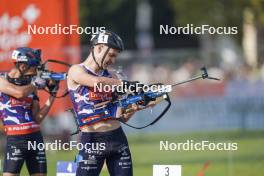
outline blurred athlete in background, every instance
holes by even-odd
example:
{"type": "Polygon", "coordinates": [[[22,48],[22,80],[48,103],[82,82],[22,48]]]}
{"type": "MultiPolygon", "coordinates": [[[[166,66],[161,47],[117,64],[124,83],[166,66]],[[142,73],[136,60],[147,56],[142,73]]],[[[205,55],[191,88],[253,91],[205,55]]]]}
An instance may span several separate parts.
{"type": "Polygon", "coordinates": [[[7,73],[2,73],[0,77],[0,115],[7,137],[7,141],[4,161],[3,176],[17,176],[20,172],[24,162],[25,161],[28,171],[31,176],[44,176],[47,172],[47,165],[46,161],[45,150],[43,150],[28,148],[28,143],[43,143],[43,138],[40,131],[40,124],[44,119],[48,113],[55,99],[52,95],[48,98],[45,104],[40,108],[38,95],[37,94],[37,89],[44,89],[45,87],[49,89],[58,89],[58,84],[54,82],[49,82],[37,76],[37,68],[41,63],[41,50],[35,50],[24,46],[13,51],[12,58],[16,66],[7,73]]]}

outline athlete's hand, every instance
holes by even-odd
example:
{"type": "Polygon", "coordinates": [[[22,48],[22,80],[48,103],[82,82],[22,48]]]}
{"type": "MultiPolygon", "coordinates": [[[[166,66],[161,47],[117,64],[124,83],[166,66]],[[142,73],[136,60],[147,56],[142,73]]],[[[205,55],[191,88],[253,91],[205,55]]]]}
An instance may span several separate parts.
{"type": "Polygon", "coordinates": [[[32,86],[33,85],[38,89],[44,89],[47,85],[47,81],[44,79],[38,76],[37,76],[33,78],[31,82],[32,86]]]}
{"type": "Polygon", "coordinates": [[[124,121],[127,122],[139,109],[138,105],[134,104],[133,103],[130,107],[124,110],[123,111],[123,116],[122,116],[124,121]]]}
{"type": "Polygon", "coordinates": [[[48,88],[50,93],[54,96],[56,95],[59,88],[59,85],[60,81],[50,80],[49,79],[47,86],[48,88]]]}
{"type": "Polygon", "coordinates": [[[139,110],[140,109],[138,105],[137,104],[133,104],[129,106],[129,107],[125,109],[123,113],[126,114],[133,114],[139,110]]]}

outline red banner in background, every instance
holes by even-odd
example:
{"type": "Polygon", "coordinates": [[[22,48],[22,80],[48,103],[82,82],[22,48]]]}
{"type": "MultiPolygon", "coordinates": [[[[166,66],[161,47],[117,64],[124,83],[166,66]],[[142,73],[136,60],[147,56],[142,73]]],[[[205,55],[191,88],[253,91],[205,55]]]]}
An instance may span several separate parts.
{"type": "MultiPolygon", "coordinates": [[[[0,70],[10,70],[13,66],[10,60],[12,50],[18,47],[24,47],[26,46],[34,48],[40,48],[42,51],[42,60],[53,59],[63,61],[69,63],[69,64],[78,63],[80,59],[80,39],[78,33],[69,34],[65,34],[57,32],[57,34],[53,34],[49,31],[48,33],[42,33],[44,28],[47,27],[60,26],[79,25],[79,4],[78,0],[59,0],[55,1],[51,0],[40,1],[36,0],[22,0],[18,1],[12,0],[0,0],[0,70]],[[32,31],[28,31],[29,25],[33,29],[41,28],[35,35],[32,31]]],[[[65,110],[70,104],[69,96],[61,99],[56,100],[51,112],[54,115],[59,112],[65,110]]],[[[49,69],[56,71],[67,71],[66,66],[61,66],[57,65],[49,69]]],[[[41,105],[47,99],[48,95],[43,92],[40,93],[41,105]]]]}

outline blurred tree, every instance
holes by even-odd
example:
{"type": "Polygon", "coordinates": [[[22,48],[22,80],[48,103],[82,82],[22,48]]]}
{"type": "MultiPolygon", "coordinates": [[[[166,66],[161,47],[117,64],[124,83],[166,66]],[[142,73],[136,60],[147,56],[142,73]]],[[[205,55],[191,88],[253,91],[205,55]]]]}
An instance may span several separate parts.
{"type": "Polygon", "coordinates": [[[160,25],[163,25],[174,26],[174,24],[179,24],[176,18],[174,21],[174,16],[176,15],[177,11],[173,8],[172,7],[170,3],[170,0],[161,0],[163,1],[157,0],[150,0],[150,4],[152,5],[153,11],[153,15],[152,30],[155,42],[155,47],[158,48],[185,48],[183,49],[190,48],[197,48],[199,44],[198,43],[198,37],[194,35],[187,35],[183,34],[175,35],[161,35],[160,32],[160,25]]]}
{"type": "MultiPolygon", "coordinates": [[[[208,24],[214,26],[237,26],[241,30],[243,23],[243,8],[249,5],[248,0],[199,0],[201,1],[193,0],[169,0],[174,10],[176,11],[175,20],[179,24],[185,24],[189,23],[196,25],[208,24]]],[[[239,31],[238,40],[243,36],[239,31]]]]}
{"type": "Polygon", "coordinates": [[[257,20],[257,24],[256,24],[258,31],[258,47],[259,65],[264,63],[264,0],[250,0],[251,2],[251,7],[253,10],[255,14],[257,20]]]}
{"type": "MultiPolygon", "coordinates": [[[[257,29],[258,33],[258,42],[259,60],[263,62],[264,58],[264,0],[198,0],[200,1],[194,0],[170,0],[170,4],[175,11],[175,16],[174,21],[178,24],[186,24],[191,23],[195,25],[208,24],[214,26],[236,26],[240,29],[242,29],[244,21],[243,16],[244,18],[244,13],[246,9],[250,9],[253,13],[254,17],[254,23],[257,29]]],[[[236,35],[238,40],[241,46],[243,34],[240,30],[238,35],[236,35]]]]}
{"type": "MultiPolygon", "coordinates": [[[[161,24],[173,26],[191,24],[197,25],[206,24],[214,26],[236,26],[239,30],[239,34],[231,36],[236,38],[237,43],[241,46],[243,35],[242,30],[245,22],[243,12],[248,8],[254,12],[254,16],[253,25],[255,25],[257,30],[258,50],[260,60],[264,61],[264,0],[183,0],[148,0],[152,8],[152,31],[156,48],[197,48],[199,44],[198,38],[202,36],[191,35],[159,35],[159,29],[161,24]]],[[[136,46],[135,40],[136,36],[136,10],[137,5],[140,0],[133,1],[125,0],[114,0],[110,1],[100,0],[80,0],[80,22],[82,27],[99,27],[103,26],[118,33],[125,41],[126,48],[135,50],[136,46]]],[[[81,37],[82,44],[89,44],[90,36],[83,34],[81,37]]],[[[201,41],[214,40],[214,36],[203,36],[205,38],[199,42],[201,47],[201,41]]],[[[215,47],[210,43],[204,46],[211,46],[212,49],[215,47]]]]}
{"type": "MultiPolygon", "coordinates": [[[[80,0],[80,20],[81,26],[85,27],[90,26],[104,26],[111,30],[117,32],[124,40],[126,49],[136,49],[136,11],[139,0],[134,1],[128,0],[114,0],[110,1],[100,0],[80,0]]],[[[169,0],[148,0],[153,10],[152,19],[152,30],[156,48],[186,48],[188,47],[193,48],[198,47],[198,41],[196,36],[176,35],[163,35],[165,36],[159,34],[159,24],[166,24],[173,25],[174,10],[170,7],[169,0]]],[[[83,34],[81,38],[82,45],[89,44],[90,36],[83,34]]]]}
{"type": "MultiPolygon", "coordinates": [[[[80,0],[80,22],[81,26],[85,27],[89,26],[90,27],[105,27],[106,29],[114,31],[120,35],[123,39],[125,43],[125,47],[128,48],[135,47],[135,40],[134,42],[135,34],[135,27],[136,2],[127,0],[113,0],[109,1],[103,0],[80,0]]],[[[91,37],[84,34],[81,37],[82,44],[89,44],[90,39],[91,37]]]]}
{"type": "Polygon", "coordinates": [[[264,25],[264,0],[250,0],[250,6],[255,13],[256,17],[257,17],[257,21],[261,24],[264,25]]]}

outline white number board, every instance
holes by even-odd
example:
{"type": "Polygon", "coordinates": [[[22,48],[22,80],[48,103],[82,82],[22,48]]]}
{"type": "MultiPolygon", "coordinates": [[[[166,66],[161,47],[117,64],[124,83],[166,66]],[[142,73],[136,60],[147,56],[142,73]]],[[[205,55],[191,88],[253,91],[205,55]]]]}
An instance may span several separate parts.
{"type": "Polygon", "coordinates": [[[153,165],[153,176],[181,176],[181,165],[153,165]]]}

